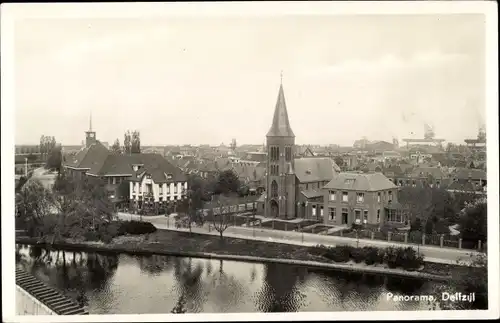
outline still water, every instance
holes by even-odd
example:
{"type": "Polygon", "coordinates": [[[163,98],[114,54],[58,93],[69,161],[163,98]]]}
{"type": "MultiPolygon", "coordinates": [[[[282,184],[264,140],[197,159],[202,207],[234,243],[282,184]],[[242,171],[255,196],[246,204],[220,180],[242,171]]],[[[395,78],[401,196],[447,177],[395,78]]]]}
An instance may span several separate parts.
{"type": "Polygon", "coordinates": [[[292,266],[176,257],[115,255],[66,251],[49,251],[37,247],[16,245],[16,263],[42,280],[85,305],[91,314],[147,314],[169,313],[176,307],[182,308],[188,313],[271,312],[319,311],[429,310],[430,306],[425,301],[395,302],[387,300],[387,293],[418,295],[433,294],[438,283],[419,280],[333,271],[321,271],[292,266]]]}

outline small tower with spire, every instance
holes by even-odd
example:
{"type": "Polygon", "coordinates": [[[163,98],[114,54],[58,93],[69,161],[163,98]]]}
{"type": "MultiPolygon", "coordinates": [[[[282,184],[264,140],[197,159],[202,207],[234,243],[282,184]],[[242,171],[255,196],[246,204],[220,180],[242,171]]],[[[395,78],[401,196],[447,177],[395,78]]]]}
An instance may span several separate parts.
{"type": "Polygon", "coordinates": [[[92,129],[92,114],[90,114],[89,125],[89,130],[85,132],[86,136],[85,146],[88,148],[89,147],[97,141],[96,138],[96,134],[92,129]]]}
{"type": "Polygon", "coordinates": [[[281,72],[280,77],[280,84],[278,96],[271,127],[266,136],[267,160],[266,192],[265,213],[267,217],[294,218],[296,213],[295,204],[295,183],[294,164],[295,136],[291,128],[288,116],[282,81],[283,75],[281,72]]]}

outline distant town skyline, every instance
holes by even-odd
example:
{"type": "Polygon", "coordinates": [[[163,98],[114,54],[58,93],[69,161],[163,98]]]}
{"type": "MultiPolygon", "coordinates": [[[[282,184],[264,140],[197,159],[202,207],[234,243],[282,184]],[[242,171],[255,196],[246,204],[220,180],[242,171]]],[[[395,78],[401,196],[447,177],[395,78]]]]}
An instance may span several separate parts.
{"type": "Polygon", "coordinates": [[[53,136],[64,145],[80,145],[89,126],[90,113],[98,139],[111,145],[117,137],[122,145],[125,130],[140,130],[142,145],[229,144],[233,137],[240,144],[263,144],[271,123],[282,71],[284,91],[291,125],[298,144],[338,145],[349,146],[362,137],[391,142],[395,136],[402,146],[402,138],[424,138],[424,123],[433,125],[437,138],[462,145],[467,138],[475,138],[481,125],[485,124],[485,36],[483,16],[470,14],[428,15],[382,15],[249,17],[173,17],[158,19],[30,19],[17,22],[15,26],[15,144],[38,144],[41,135],[53,136]]]}

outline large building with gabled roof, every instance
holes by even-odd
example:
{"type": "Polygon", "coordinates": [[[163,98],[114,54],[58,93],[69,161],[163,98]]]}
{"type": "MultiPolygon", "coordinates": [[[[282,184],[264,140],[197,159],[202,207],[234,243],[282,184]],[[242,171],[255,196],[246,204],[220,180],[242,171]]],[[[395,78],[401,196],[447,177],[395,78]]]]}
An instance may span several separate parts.
{"type": "Polygon", "coordinates": [[[96,133],[92,131],[91,122],[90,127],[86,134],[85,146],[73,156],[68,158],[63,165],[69,175],[78,178],[82,178],[86,176],[98,177],[105,181],[111,200],[116,203],[129,203],[133,209],[142,209],[146,204],[157,209],[184,199],[187,188],[187,177],[180,169],[169,162],[160,154],[150,153],[132,154],[128,155],[122,154],[114,154],[103,145],[96,137],[96,133]],[[128,196],[124,196],[119,190],[120,185],[127,185],[128,196]]]}

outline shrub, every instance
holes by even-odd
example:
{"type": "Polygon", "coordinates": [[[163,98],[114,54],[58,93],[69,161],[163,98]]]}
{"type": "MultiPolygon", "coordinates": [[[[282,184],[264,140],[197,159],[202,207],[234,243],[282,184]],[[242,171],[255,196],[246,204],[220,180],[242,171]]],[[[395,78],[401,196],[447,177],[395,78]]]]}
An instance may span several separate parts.
{"type": "Polygon", "coordinates": [[[408,270],[418,269],[423,263],[423,259],[421,256],[417,256],[417,255],[416,251],[412,248],[410,247],[406,247],[408,248],[398,248],[398,260],[397,258],[398,265],[408,270]]]}
{"type": "Polygon", "coordinates": [[[386,262],[390,269],[391,268],[396,268],[398,265],[398,249],[394,247],[389,247],[385,249],[385,253],[384,257],[386,262]]]}
{"type": "Polygon", "coordinates": [[[381,254],[379,253],[379,249],[374,247],[364,247],[365,259],[364,259],[366,264],[369,265],[373,265],[377,263],[382,263],[383,261],[383,253],[381,254]]]}
{"type": "Polygon", "coordinates": [[[84,236],[85,240],[90,241],[97,241],[99,240],[99,236],[97,232],[93,231],[88,231],[84,233],[84,236]]]}
{"type": "Polygon", "coordinates": [[[328,250],[328,248],[323,245],[318,245],[310,247],[309,246],[308,252],[313,255],[323,256],[328,250]]]}
{"type": "Polygon", "coordinates": [[[134,221],[125,221],[127,222],[123,222],[119,230],[117,231],[121,234],[128,233],[128,234],[137,235],[150,233],[154,233],[157,229],[154,225],[148,222],[134,221]]]}
{"type": "Polygon", "coordinates": [[[349,261],[350,256],[350,252],[352,248],[348,246],[338,246],[333,248],[329,248],[328,251],[323,255],[327,258],[336,262],[345,262],[349,261]]]}
{"type": "Polygon", "coordinates": [[[367,253],[366,255],[366,250],[362,248],[355,248],[350,251],[350,255],[353,260],[357,263],[359,263],[366,259],[367,253]]]}

